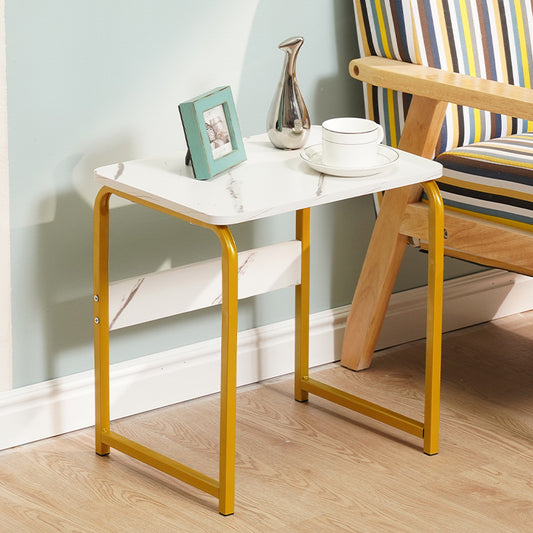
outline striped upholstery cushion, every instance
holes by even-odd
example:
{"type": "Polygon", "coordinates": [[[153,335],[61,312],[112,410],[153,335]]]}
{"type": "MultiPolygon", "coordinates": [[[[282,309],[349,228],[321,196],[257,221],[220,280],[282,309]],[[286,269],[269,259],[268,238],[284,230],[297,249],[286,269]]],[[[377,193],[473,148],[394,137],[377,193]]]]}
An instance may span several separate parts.
{"type": "MultiPolygon", "coordinates": [[[[361,56],[376,55],[527,87],[533,87],[533,0],[354,0],[361,56]]],[[[495,142],[498,148],[478,147],[471,144],[533,130],[533,123],[460,106],[449,105],[436,152],[445,167],[442,189],[445,203],[467,210],[472,209],[484,215],[500,217],[518,224],[532,223],[523,211],[532,208],[533,182],[524,176],[518,196],[508,196],[518,183],[513,174],[502,173],[502,168],[517,167],[515,163],[502,166],[501,159],[513,160],[514,152],[507,149],[509,145],[516,146],[517,138],[495,142]],[[495,161],[483,154],[485,149],[498,151],[495,161]],[[443,153],[468,144],[468,149],[443,153]],[[510,208],[501,208],[507,197],[510,208]],[[477,166],[472,163],[476,160],[483,160],[483,164],[477,166]],[[466,154],[477,153],[481,156],[469,158],[466,154]],[[467,168],[474,169],[469,178],[467,168]],[[457,164],[462,168],[459,179],[457,164]],[[485,172],[482,181],[479,172],[485,172]]],[[[410,96],[381,88],[365,86],[365,104],[368,117],[382,124],[387,132],[385,142],[392,146],[397,146],[410,100],[410,96]]],[[[528,162],[527,151],[522,145],[523,173],[528,174],[533,171],[528,162]]]]}
{"type": "Polygon", "coordinates": [[[449,207],[463,211],[473,212],[480,216],[527,229],[531,231],[533,223],[533,133],[525,133],[472,144],[445,152],[437,158],[445,167],[444,177],[438,182],[445,204],[449,207]]]}

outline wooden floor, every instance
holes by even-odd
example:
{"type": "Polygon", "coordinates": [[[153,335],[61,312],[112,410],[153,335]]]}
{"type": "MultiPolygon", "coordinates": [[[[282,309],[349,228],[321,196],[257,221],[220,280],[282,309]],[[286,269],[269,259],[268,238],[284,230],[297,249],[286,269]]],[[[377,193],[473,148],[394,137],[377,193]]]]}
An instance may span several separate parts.
{"type": "MultiPolygon", "coordinates": [[[[215,499],[114,451],[107,458],[94,455],[92,430],[86,430],[0,452],[0,532],[86,531],[91,532],[338,532],[527,532],[533,527],[533,311],[445,335],[444,348],[440,454],[430,458],[422,453],[420,440],[313,397],[304,405],[291,400],[291,375],[240,389],[238,396],[236,513],[229,517],[219,516],[215,499]]],[[[218,396],[213,396],[125,419],[114,424],[114,428],[211,475],[217,477],[218,396]]],[[[421,417],[424,346],[420,341],[388,350],[375,358],[372,369],[358,374],[332,364],[313,372],[322,379],[416,417],[421,417]]]]}

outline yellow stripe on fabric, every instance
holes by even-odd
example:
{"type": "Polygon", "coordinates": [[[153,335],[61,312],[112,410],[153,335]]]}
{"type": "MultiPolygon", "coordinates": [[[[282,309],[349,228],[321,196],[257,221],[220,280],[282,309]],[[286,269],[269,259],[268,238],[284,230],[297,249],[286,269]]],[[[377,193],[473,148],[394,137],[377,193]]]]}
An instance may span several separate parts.
{"type": "MultiPolygon", "coordinates": [[[[466,47],[466,51],[468,66],[468,74],[474,77],[478,75],[474,56],[474,52],[472,32],[470,26],[469,15],[465,2],[459,2],[460,6],[461,19],[463,27],[464,38],[466,47]]],[[[481,110],[473,108],[474,122],[474,133],[473,142],[479,142],[481,139],[481,110]]]]}
{"type": "Polygon", "coordinates": [[[380,1],[376,1],[376,12],[378,19],[378,23],[382,40],[383,49],[385,54],[385,57],[392,58],[390,50],[389,42],[388,41],[386,27],[384,18],[382,6],[380,1]]]}
{"type": "Polygon", "coordinates": [[[475,61],[474,56],[472,33],[471,31],[466,3],[464,2],[459,2],[460,5],[461,17],[463,25],[467,56],[468,60],[469,75],[473,76],[477,76],[475,61]]]}
{"type": "MultiPolygon", "coordinates": [[[[471,211],[466,209],[459,208],[454,206],[445,205],[445,211],[452,211],[464,214],[470,216],[487,220],[493,222],[513,227],[530,232],[533,232],[533,225],[507,218],[503,217],[497,217],[493,215],[471,211]]],[[[429,202],[424,198],[422,201],[425,203],[429,202]]]]}
{"type": "Polygon", "coordinates": [[[361,1],[355,1],[355,14],[356,20],[357,30],[360,34],[360,44],[362,41],[363,47],[363,57],[366,57],[370,55],[370,50],[368,42],[368,38],[366,34],[363,14],[362,12],[361,1]]]}
{"type": "Polygon", "coordinates": [[[474,118],[474,129],[475,127],[473,143],[476,143],[481,141],[481,111],[478,109],[474,108],[473,110],[474,118]]]}
{"type": "Polygon", "coordinates": [[[528,163],[524,161],[513,161],[508,159],[470,152],[465,152],[457,150],[453,150],[453,155],[455,155],[467,158],[471,160],[482,160],[503,164],[509,166],[522,167],[526,168],[533,169],[533,163],[528,163]]]}
{"type": "Polygon", "coordinates": [[[487,185],[475,183],[471,181],[454,178],[445,175],[437,181],[439,182],[470,190],[518,199],[533,202],[533,195],[521,191],[500,187],[495,187],[487,185]]]}

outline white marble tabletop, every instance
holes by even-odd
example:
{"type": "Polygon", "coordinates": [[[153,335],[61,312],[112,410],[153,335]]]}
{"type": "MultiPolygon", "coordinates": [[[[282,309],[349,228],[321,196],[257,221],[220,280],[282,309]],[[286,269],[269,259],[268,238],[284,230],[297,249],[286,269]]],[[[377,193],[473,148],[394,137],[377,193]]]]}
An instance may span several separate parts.
{"type": "MultiPolygon", "coordinates": [[[[363,177],[333,177],[313,170],[301,159],[299,150],[289,151],[280,150],[273,147],[266,134],[245,138],[247,161],[212,179],[203,181],[194,179],[191,168],[184,164],[185,152],[179,151],[169,156],[130,161],[101,167],[95,170],[95,176],[98,183],[117,191],[125,192],[201,221],[216,225],[229,225],[332,202],[435,179],[441,176],[442,168],[440,164],[401,151],[397,164],[380,173],[363,177]]],[[[319,144],[321,140],[321,130],[319,126],[313,126],[307,145],[319,144]]]]}

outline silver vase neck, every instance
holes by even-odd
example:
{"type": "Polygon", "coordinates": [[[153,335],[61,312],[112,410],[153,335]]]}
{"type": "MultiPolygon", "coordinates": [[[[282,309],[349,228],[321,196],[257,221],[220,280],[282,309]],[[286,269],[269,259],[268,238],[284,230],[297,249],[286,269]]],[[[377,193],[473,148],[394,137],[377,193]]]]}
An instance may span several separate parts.
{"type": "Polygon", "coordinates": [[[279,49],[285,51],[287,55],[286,56],[285,68],[286,72],[290,75],[294,75],[294,67],[296,58],[300,49],[304,42],[304,38],[300,36],[295,36],[287,39],[280,43],[278,46],[279,49]]]}

